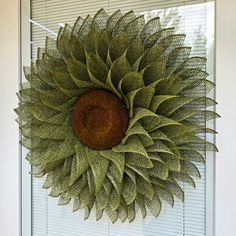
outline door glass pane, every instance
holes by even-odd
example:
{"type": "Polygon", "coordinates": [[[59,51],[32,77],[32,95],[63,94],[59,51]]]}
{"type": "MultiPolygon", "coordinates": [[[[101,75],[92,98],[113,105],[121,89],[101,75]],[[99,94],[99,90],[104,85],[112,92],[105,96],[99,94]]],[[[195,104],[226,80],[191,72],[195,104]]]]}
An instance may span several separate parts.
{"type": "MultiPolygon", "coordinates": [[[[65,206],[58,206],[58,198],[47,197],[50,190],[45,190],[41,188],[45,179],[39,179],[33,178],[32,185],[32,228],[33,236],[63,236],[67,235],[72,236],[102,236],[106,235],[113,236],[127,235],[132,236],[156,235],[165,236],[206,236],[206,173],[211,166],[206,168],[204,165],[196,164],[200,171],[202,179],[195,179],[196,186],[196,190],[183,183],[180,183],[185,192],[185,202],[183,203],[176,199],[174,208],[163,201],[162,211],[159,217],[155,218],[150,214],[143,220],[139,211],[133,223],[122,223],[118,221],[114,224],[111,224],[109,219],[104,215],[102,219],[96,222],[94,210],[88,220],[84,221],[84,217],[83,210],[72,214],[72,203],[65,206]]],[[[185,44],[192,46],[192,56],[203,56],[208,58],[207,69],[210,74],[210,79],[213,79],[214,25],[214,2],[207,2],[200,0],[196,1],[192,0],[185,1],[175,0],[171,1],[161,0],[149,0],[145,1],[141,0],[130,0],[126,1],[116,0],[104,1],[106,0],[88,0],[84,1],[80,0],[31,0],[31,10],[32,14],[31,19],[32,40],[31,44],[32,52],[32,59],[35,60],[37,56],[37,47],[44,47],[45,37],[48,36],[56,38],[59,27],[64,25],[64,23],[73,24],[79,15],[84,17],[88,14],[94,15],[98,9],[103,8],[110,14],[116,10],[121,9],[123,13],[133,9],[138,14],[144,14],[146,21],[159,15],[163,25],[167,27],[175,27],[177,32],[187,33],[185,44]]],[[[212,158],[212,154],[202,153],[207,158],[212,158]]]]}

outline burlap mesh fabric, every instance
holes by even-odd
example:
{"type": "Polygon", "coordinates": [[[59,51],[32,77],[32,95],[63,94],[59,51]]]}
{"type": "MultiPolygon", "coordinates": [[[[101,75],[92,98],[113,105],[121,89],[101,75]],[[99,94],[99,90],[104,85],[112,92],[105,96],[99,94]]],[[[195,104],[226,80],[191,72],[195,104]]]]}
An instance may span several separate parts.
{"type": "Polygon", "coordinates": [[[96,209],[97,221],[105,212],[114,223],[117,219],[132,222],[138,209],[145,218],[148,208],[155,217],[161,212],[162,199],[174,206],[174,196],[184,201],[184,193],[178,181],[184,181],[195,188],[194,177],[201,177],[195,163],[206,163],[200,151],[217,151],[216,147],[205,139],[206,133],[216,133],[213,129],[207,128],[206,124],[208,120],[215,119],[219,115],[206,108],[216,104],[214,100],[206,96],[215,85],[207,79],[207,74],[203,69],[207,59],[200,57],[190,57],[191,48],[184,45],[185,34],[175,34],[174,28],[162,28],[158,17],[145,23],[144,16],[136,16],[133,10],[123,14],[118,10],[109,16],[102,8],[92,17],[78,18],[73,27],[67,25],[59,30],[57,41],[47,37],[45,49],[38,49],[38,59],[29,66],[24,68],[25,76],[28,82],[23,84],[18,94],[19,106],[16,110],[19,117],[20,130],[23,136],[22,143],[29,151],[26,158],[33,167],[32,174],[37,177],[47,176],[43,188],[51,188],[50,196],[59,198],[59,204],[63,205],[73,201],[73,210],[85,209],[85,220],[89,217],[92,208],[96,209]],[[129,125],[124,138],[118,145],[108,150],[97,151],[83,145],[75,135],[71,123],[71,114],[75,103],[83,93],[97,89],[108,90],[121,99],[129,112],[129,125]]]}

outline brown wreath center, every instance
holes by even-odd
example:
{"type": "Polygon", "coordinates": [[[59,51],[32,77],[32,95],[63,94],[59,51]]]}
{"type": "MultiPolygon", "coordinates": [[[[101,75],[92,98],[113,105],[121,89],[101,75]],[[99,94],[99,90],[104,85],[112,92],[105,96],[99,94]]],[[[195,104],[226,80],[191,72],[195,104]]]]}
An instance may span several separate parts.
{"type": "Polygon", "coordinates": [[[93,90],[95,91],[88,92],[81,96],[75,105],[72,115],[72,124],[74,131],[80,140],[83,144],[94,149],[99,150],[109,149],[118,144],[124,136],[128,126],[128,113],[124,105],[119,98],[110,92],[103,90],[93,90]]]}

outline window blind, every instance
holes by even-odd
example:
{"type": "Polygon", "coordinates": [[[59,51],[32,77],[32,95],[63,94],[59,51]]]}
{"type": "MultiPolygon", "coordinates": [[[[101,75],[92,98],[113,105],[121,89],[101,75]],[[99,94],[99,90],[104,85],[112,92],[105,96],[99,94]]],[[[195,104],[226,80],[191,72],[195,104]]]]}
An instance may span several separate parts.
{"type": "MultiPolygon", "coordinates": [[[[163,236],[206,236],[206,178],[207,168],[203,165],[196,164],[200,171],[202,179],[195,179],[197,188],[193,189],[183,183],[180,183],[185,192],[185,201],[183,204],[175,198],[175,208],[170,207],[167,203],[163,202],[162,212],[158,218],[148,215],[144,220],[139,213],[133,223],[119,223],[111,224],[109,219],[104,216],[100,221],[96,222],[94,212],[91,213],[92,216],[86,221],[83,220],[83,211],[72,213],[72,206],[57,206],[58,199],[48,197],[48,191],[42,189],[43,179],[33,179],[32,184],[32,236],[110,236],[152,236],[156,235],[163,236]]],[[[147,20],[157,16],[161,16],[162,24],[169,27],[174,26],[176,30],[187,34],[186,45],[193,46],[192,57],[193,55],[212,57],[209,53],[213,53],[213,22],[214,3],[201,0],[137,0],[31,0],[31,36],[32,59],[36,60],[37,50],[38,47],[44,47],[44,42],[46,35],[55,38],[60,26],[65,23],[72,25],[79,15],[84,17],[88,14],[93,15],[98,9],[104,8],[109,14],[118,9],[124,12],[134,9],[137,14],[144,14],[147,20]]],[[[211,154],[202,153],[207,158],[212,158],[211,154]]],[[[212,59],[208,64],[213,65],[212,59]]]]}

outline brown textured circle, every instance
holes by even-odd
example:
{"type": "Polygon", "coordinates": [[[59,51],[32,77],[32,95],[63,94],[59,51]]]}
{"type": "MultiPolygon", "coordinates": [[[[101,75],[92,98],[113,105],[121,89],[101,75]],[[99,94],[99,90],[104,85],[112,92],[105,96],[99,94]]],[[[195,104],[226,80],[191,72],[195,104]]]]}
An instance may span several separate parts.
{"type": "Polygon", "coordinates": [[[124,105],[119,98],[110,92],[103,90],[93,90],[95,91],[88,92],[81,96],[75,105],[72,115],[72,125],[75,132],[78,137],[83,144],[94,149],[99,150],[109,149],[118,144],[124,136],[128,126],[128,113],[124,105]]]}

